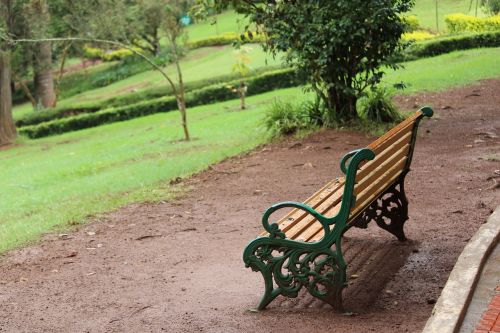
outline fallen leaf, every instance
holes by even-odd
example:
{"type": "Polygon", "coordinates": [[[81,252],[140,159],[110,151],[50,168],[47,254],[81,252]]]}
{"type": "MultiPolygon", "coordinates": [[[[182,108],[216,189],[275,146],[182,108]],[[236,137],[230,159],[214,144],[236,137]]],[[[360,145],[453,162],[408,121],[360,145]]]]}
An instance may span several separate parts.
{"type": "Polygon", "coordinates": [[[74,257],[77,256],[78,252],[77,251],[74,251],[70,252],[67,256],[66,254],[66,258],[74,257]]]}
{"type": "Polygon", "coordinates": [[[153,235],[144,235],[137,238],[134,240],[141,240],[149,238],[160,237],[163,235],[161,234],[155,234],[153,235]]]}

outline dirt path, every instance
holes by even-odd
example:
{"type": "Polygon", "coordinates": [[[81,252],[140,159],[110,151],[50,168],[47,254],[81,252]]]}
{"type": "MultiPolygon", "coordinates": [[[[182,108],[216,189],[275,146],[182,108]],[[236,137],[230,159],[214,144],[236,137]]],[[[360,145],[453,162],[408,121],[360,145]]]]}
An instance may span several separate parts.
{"type": "Polygon", "coordinates": [[[192,189],[185,197],[174,202],[129,206],[107,215],[69,235],[48,235],[41,244],[10,252],[0,262],[0,332],[321,332],[419,332],[424,325],[456,259],[467,241],[499,202],[499,190],[491,188],[500,166],[500,80],[488,80],[477,86],[457,89],[444,93],[398,99],[399,103],[410,109],[422,101],[434,106],[437,114],[432,120],[424,122],[420,130],[412,171],[407,178],[407,193],[410,203],[410,219],[406,225],[407,234],[412,242],[400,244],[373,224],[366,230],[352,230],[347,241],[348,273],[359,275],[346,290],[346,306],[356,315],[348,316],[332,312],[331,308],[307,295],[292,300],[276,299],[265,312],[255,313],[247,311],[257,304],[263,290],[261,275],[244,268],[241,258],[243,247],[260,232],[260,213],[271,204],[283,200],[303,200],[328,180],[340,175],[338,164],[342,155],[348,151],[366,145],[373,139],[357,133],[329,131],[317,133],[299,142],[291,141],[268,145],[243,157],[228,160],[185,182],[192,189]]]}

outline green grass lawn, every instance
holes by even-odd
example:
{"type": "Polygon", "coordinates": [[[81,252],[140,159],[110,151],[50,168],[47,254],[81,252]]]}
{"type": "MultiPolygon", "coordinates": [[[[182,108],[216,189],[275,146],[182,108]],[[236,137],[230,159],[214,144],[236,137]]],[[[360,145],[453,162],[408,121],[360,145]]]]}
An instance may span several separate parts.
{"type": "Polygon", "coordinates": [[[288,99],[304,98],[299,87],[247,98],[248,110],[240,111],[238,100],[189,109],[189,119],[192,142],[179,141],[182,137],[178,112],[164,113],[39,140],[21,140],[20,145],[0,152],[0,169],[3,175],[0,180],[0,239],[0,252],[26,242],[54,227],[77,223],[90,214],[109,210],[129,202],[168,197],[170,190],[164,181],[177,177],[187,176],[227,157],[246,151],[268,140],[260,121],[269,101],[279,95],[288,99]]]}
{"type": "Polygon", "coordinates": [[[393,71],[389,72],[383,81],[384,84],[389,85],[403,81],[407,86],[403,93],[408,94],[425,91],[439,91],[454,86],[462,86],[483,79],[496,77],[500,77],[500,48],[483,48],[463,51],[458,51],[435,57],[422,59],[410,62],[404,64],[405,68],[402,70],[393,71]]]}
{"type": "MultiPolygon", "coordinates": [[[[191,133],[194,140],[188,143],[179,141],[182,136],[178,112],[164,113],[37,140],[19,139],[19,145],[0,152],[0,168],[3,176],[0,180],[0,188],[4,189],[0,194],[0,252],[31,240],[57,226],[65,228],[69,224],[81,222],[87,215],[110,210],[130,202],[168,197],[172,192],[165,181],[180,176],[187,176],[225,158],[250,149],[269,140],[260,123],[264,112],[271,99],[277,96],[300,101],[309,98],[297,87],[272,92],[248,98],[249,110],[241,112],[237,108],[238,100],[192,108],[188,110],[191,133]]],[[[406,63],[405,68],[396,72],[390,71],[383,82],[389,85],[403,80],[409,87],[405,93],[413,93],[424,90],[435,91],[453,86],[469,84],[481,79],[500,76],[500,67],[498,63],[500,48],[462,51],[406,63]]]]}
{"type": "MultiPolygon", "coordinates": [[[[475,0],[472,5],[474,6],[470,7],[471,0],[416,0],[414,8],[412,10],[412,14],[416,15],[418,18],[422,27],[435,32],[437,31],[436,20],[436,1],[438,4],[438,21],[439,33],[444,34],[446,33],[446,26],[444,21],[444,17],[449,14],[456,13],[462,13],[470,15],[475,15],[475,0]]],[[[485,15],[480,6],[478,8],[478,16],[483,16],[485,15]]]]}
{"type": "Polygon", "coordinates": [[[210,37],[220,35],[226,32],[235,32],[242,33],[245,31],[245,27],[248,21],[244,16],[236,14],[234,11],[227,11],[208,19],[188,26],[186,30],[187,30],[189,41],[196,41],[210,37]],[[214,24],[214,18],[216,19],[214,24]]]}
{"type": "MultiPolygon", "coordinates": [[[[230,74],[236,58],[233,47],[229,46],[200,48],[192,51],[181,61],[181,65],[184,81],[189,82],[205,79],[225,74],[230,74]]],[[[167,84],[162,75],[157,71],[151,70],[130,77],[101,88],[90,90],[63,100],[58,102],[58,106],[69,106],[86,102],[106,99],[115,96],[127,94],[133,91],[139,91],[156,86],[165,85],[167,84]]],[[[249,54],[251,61],[249,65],[252,69],[275,66],[281,64],[281,59],[275,59],[271,56],[266,54],[259,45],[248,44],[251,49],[249,54]]],[[[32,111],[31,104],[25,103],[14,108],[13,117],[17,119],[32,111]]],[[[174,78],[176,78],[176,73],[173,66],[167,66],[167,72],[174,78]]]]}

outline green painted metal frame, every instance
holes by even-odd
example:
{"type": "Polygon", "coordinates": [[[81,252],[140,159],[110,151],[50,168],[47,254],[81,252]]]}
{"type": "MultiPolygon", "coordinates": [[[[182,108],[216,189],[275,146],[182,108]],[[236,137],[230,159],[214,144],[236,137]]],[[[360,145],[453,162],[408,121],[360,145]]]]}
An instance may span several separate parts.
{"type": "MultiPolygon", "coordinates": [[[[269,235],[257,238],[249,243],[243,252],[243,260],[246,266],[255,271],[260,271],[263,276],[265,284],[265,292],[258,306],[258,310],[262,310],[274,299],[279,295],[296,298],[301,288],[306,288],[310,294],[330,304],[337,310],[342,311],[342,290],[347,284],[346,266],[341,249],[341,237],[352,225],[348,224],[350,212],[356,201],[354,194],[354,188],[356,175],[359,165],[362,161],[375,159],[375,154],[372,150],[365,148],[347,153],[340,162],[340,169],[345,175],[345,182],[340,211],[336,216],[330,218],[323,215],[304,203],[294,202],[284,202],[276,204],[267,209],[262,218],[262,225],[269,235]],[[281,231],[278,224],[269,222],[270,216],[276,211],[283,208],[295,208],[300,209],[314,216],[323,227],[324,237],[318,242],[305,242],[286,239],[285,233],[281,231]]],[[[419,121],[425,116],[432,117],[433,113],[432,109],[426,106],[420,110],[422,114],[415,120],[407,163],[401,176],[392,185],[401,187],[396,193],[401,192],[400,206],[405,206],[407,202],[404,196],[404,177],[409,170],[412,158],[419,121]]],[[[402,225],[407,218],[402,214],[399,222],[402,233],[402,225]]],[[[380,199],[390,189],[381,189],[380,199]]],[[[401,240],[405,240],[404,233],[402,237],[395,235],[401,240]]],[[[367,215],[367,219],[372,219],[372,215],[367,215]]]]}

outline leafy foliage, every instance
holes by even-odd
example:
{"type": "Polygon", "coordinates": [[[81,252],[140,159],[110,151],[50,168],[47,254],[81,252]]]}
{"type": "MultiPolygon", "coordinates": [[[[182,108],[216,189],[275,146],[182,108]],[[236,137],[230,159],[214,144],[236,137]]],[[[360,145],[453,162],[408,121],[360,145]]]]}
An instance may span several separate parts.
{"type": "Polygon", "coordinates": [[[270,132],[272,136],[277,137],[284,135],[290,135],[304,129],[311,128],[311,123],[308,114],[302,104],[295,104],[291,102],[278,99],[274,100],[269,108],[266,112],[264,120],[264,124],[266,128],[270,132]]]}
{"type": "Polygon", "coordinates": [[[499,14],[500,12],[500,0],[482,0],[482,5],[490,12],[495,15],[499,14]]]}
{"type": "MultiPolygon", "coordinates": [[[[123,60],[130,57],[134,55],[133,52],[127,49],[107,50],[102,49],[88,46],[83,46],[84,57],[93,60],[112,61],[123,60]]],[[[137,48],[138,52],[142,50],[137,48]]]]}
{"type": "Polygon", "coordinates": [[[384,74],[383,66],[395,68],[395,64],[390,57],[402,50],[401,35],[409,28],[402,17],[411,8],[412,0],[355,0],[351,1],[333,0],[304,1],[294,0],[272,1],[251,1],[219,0],[214,3],[220,7],[231,3],[238,12],[247,14],[264,32],[269,38],[266,44],[266,49],[273,53],[284,52],[288,63],[306,75],[308,81],[316,92],[323,100],[327,109],[343,122],[357,118],[356,101],[363,91],[378,84],[384,74]]]}
{"type": "Polygon", "coordinates": [[[455,14],[450,14],[445,17],[445,22],[450,33],[476,32],[499,31],[500,29],[500,15],[484,18],[480,18],[459,13],[455,14]]]}
{"type": "Polygon", "coordinates": [[[463,50],[484,47],[500,47],[500,31],[498,32],[482,33],[474,34],[460,35],[448,37],[444,37],[437,39],[433,39],[412,44],[400,57],[395,58],[395,60],[413,60],[425,57],[435,56],[459,50],[463,50]]]}
{"type": "Polygon", "coordinates": [[[391,96],[387,90],[383,88],[379,88],[369,92],[366,97],[364,97],[359,100],[360,108],[360,115],[366,120],[378,123],[388,123],[397,122],[403,120],[403,116],[398,112],[396,106],[391,100],[391,96]]]}
{"type": "Polygon", "coordinates": [[[410,32],[412,32],[418,30],[420,26],[420,23],[416,15],[403,15],[402,18],[407,27],[407,31],[410,32]]]}
{"type": "Polygon", "coordinates": [[[190,49],[195,49],[203,47],[216,46],[235,44],[260,43],[265,41],[265,36],[256,32],[247,32],[243,34],[239,34],[232,32],[227,32],[217,36],[213,36],[203,39],[192,42],[188,42],[187,46],[190,49]]]}
{"type": "MultiPolygon", "coordinates": [[[[80,129],[93,127],[108,123],[126,120],[135,118],[160,112],[168,112],[177,109],[177,102],[175,96],[159,97],[153,100],[148,100],[129,105],[101,110],[88,106],[87,113],[78,114],[78,108],[72,111],[77,114],[66,118],[63,110],[55,111],[50,111],[45,114],[47,118],[41,115],[34,115],[29,118],[22,121],[24,125],[31,123],[36,123],[36,125],[21,127],[19,132],[31,138],[36,138],[63,133],[80,129]],[[45,122],[38,122],[43,119],[45,122]]],[[[295,86],[301,83],[293,71],[289,70],[278,70],[270,73],[266,73],[247,80],[248,88],[248,95],[254,95],[273,90],[295,86]]],[[[231,91],[227,89],[227,84],[217,84],[205,88],[194,90],[186,94],[186,102],[190,107],[218,102],[233,99],[234,95],[231,91]]],[[[237,84],[240,80],[227,83],[229,84],[237,84]]]]}
{"type": "Polygon", "coordinates": [[[420,30],[422,31],[416,31],[405,33],[401,36],[403,40],[414,41],[421,41],[436,38],[437,36],[426,31],[420,30]]]}

